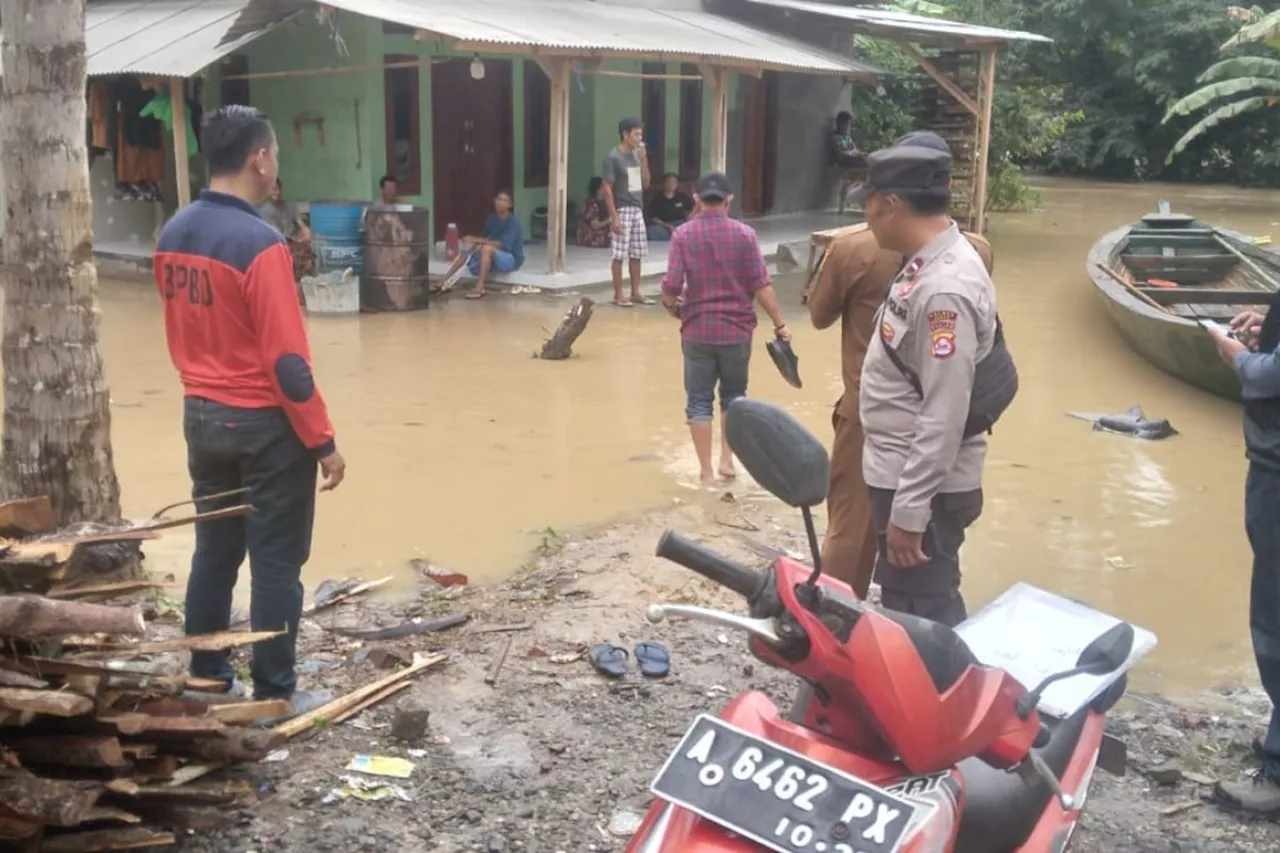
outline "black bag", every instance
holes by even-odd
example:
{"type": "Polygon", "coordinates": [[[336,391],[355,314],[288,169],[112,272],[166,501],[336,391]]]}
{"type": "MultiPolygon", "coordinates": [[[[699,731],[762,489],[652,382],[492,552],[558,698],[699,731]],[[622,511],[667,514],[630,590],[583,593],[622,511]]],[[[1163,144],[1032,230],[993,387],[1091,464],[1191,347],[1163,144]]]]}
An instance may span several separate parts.
{"type": "MultiPolygon", "coordinates": [[[[1005,340],[1002,324],[997,314],[995,334],[991,351],[976,365],[968,415],[963,432],[963,439],[984,433],[990,434],[993,427],[1016,396],[1019,385],[1017,370],[1005,340]]],[[[918,375],[907,366],[885,340],[882,333],[877,334],[890,359],[923,400],[923,390],[918,375]]]]}

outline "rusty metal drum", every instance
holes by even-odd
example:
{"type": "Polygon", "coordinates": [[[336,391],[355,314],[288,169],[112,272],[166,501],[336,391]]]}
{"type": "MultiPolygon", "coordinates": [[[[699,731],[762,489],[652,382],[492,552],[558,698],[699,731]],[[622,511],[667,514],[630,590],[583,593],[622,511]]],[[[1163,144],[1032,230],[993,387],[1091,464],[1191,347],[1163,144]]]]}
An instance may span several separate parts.
{"type": "Polygon", "coordinates": [[[428,308],[429,264],[432,246],[429,227],[429,212],[427,208],[408,205],[371,205],[366,210],[364,268],[361,280],[361,308],[370,311],[412,311],[428,308]]]}

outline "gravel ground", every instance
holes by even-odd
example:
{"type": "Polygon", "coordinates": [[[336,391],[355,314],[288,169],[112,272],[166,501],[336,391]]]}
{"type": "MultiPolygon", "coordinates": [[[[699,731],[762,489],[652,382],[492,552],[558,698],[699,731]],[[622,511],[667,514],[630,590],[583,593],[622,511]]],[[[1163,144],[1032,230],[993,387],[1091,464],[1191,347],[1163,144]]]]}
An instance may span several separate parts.
{"type": "MultiPolygon", "coordinates": [[[[761,689],[785,708],[795,690],[795,679],[756,662],[742,638],[699,623],[646,624],[642,609],[650,600],[732,604],[720,590],[650,555],[663,527],[677,528],[733,556],[760,564],[761,545],[799,553],[803,538],[775,504],[736,506],[698,501],[596,533],[548,543],[538,563],[500,587],[439,589],[427,583],[413,600],[362,602],[303,625],[302,655],[315,682],[339,692],[385,675],[369,661],[359,662],[361,645],[328,632],[335,625],[385,626],[451,611],[471,613],[472,623],[448,632],[380,644],[402,655],[437,647],[450,653],[448,664],[415,678],[412,688],[344,723],[321,729],[291,744],[285,760],[242,767],[235,774],[251,781],[257,800],[234,812],[175,812],[189,853],[424,850],[542,853],[625,850],[625,818],[647,808],[650,779],[697,713],[718,711],[738,691],[761,689]],[[667,680],[645,681],[636,673],[619,682],[605,682],[584,662],[558,662],[588,643],[610,641],[628,649],[641,639],[661,640],[673,653],[673,672],[667,680]],[[410,780],[393,780],[411,801],[325,799],[342,784],[343,766],[358,753],[405,757],[417,765],[410,780]],[[405,710],[429,710],[429,730],[416,741],[402,742],[389,734],[396,715],[405,710]],[[484,679],[509,641],[510,648],[494,685],[484,679]],[[501,633],[482,629],[527,622],[528,629],[501,633]],[[724,524],[759,528],[746,534],[724,524]]],[[[1111,727],[1129,746],[1129,771],[1122,779],[1098,772],[1073,851],[1125,851],[1272,851],[1280,849],[1280,826],[1228,816],[1206,801],[1212,781],[1238,776],[1251,763],[1249,740],[1259,730],[1266,703],[1256,692],[1240,691],[1175,704],[1157,696],[1130,695],[1112,716],[1111,727]]]]}

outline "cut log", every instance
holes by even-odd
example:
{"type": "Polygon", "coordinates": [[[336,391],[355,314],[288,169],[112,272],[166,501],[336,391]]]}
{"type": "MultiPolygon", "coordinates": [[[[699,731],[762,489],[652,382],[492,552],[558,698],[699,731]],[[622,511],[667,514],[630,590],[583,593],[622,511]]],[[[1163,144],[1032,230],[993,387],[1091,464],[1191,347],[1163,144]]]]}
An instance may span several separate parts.
{"type": "Polygon", "coordinates": [[[7,542],[0,551],[0,589],[7,591],[31,591],[43,593],[59,581],[74,576],[81,550],[73,543],[47,542],[7,542]]]}
{"type": "Polygon", "coordinates": [[[465,613],[455,613],[434,619],[407,623],[383,629],[360,629],[333,627],[329,628],[331,632],[348,637],[365,640],[387,640],[428,634],[462,625],[470,620],[470,615],[465,613]]]}
{"type": "Polygon", "coordinates": [[[289,720],[272,729],[290,738],[309,731],[320,721],[329,721],[389,687],[406,680],[421,672],[446,660],[446,655],[432,655],[423,657],[407,668],[335,699],[317,709],[289,720]]]}
{"type": "Polygon", "coordinates": [[[104,851],[121,851],[173,845],[177,840],[173,834],[141,827],[126,828],[87,831],[47,836],[39,848],[40,853],[100,853],[104,851]]]}
{"type": "Polygon", "coordinates": [[[84,715],[93,711],[94,703],[92,699],[75,693],[49,690],[36,690],[25,688],[3,687],[0,690],[0,709],[19,712],[27,712],[43,715],[61,717],[74,717],[84,715]]]}
{"type": "Polygon", "coordinates": [[[97,737],[70,735],[21,738],[8,745],[26,763],[74,767],[109,769],[120,769],[129,765],[118,740],[114,737],[97,737]]]}
{"type": "Polygon", "coordinates": [[[141,802],[166,802],[192,804],[223,805],[233,804],[252,793],[252,789],[245,783],[238,781],[228,781],[181,787],[166,785],[140,785],[133,797],[141,802]]]}
{"type": "Polygon", "coordinates": [[[198,699],[174,696],[155,699],[143,699],[139,701],[134,697],[127,697],[114,705],[117,709],[160,717],[181,717],[185,716],[200,717],[207,716],[209,712],[209,704],[198,699]]]}
{"type": "Polygon", "coordinates": [[[592,316],[594,302],[587,297],[582,297],[578,303],[567,313],[557,329],[543,344],[538,357],[545,360],[561,360],[569,358],[572,353],[572,346],[585,329],[592,316]]]}
{"type": "Polygon", "coordinates": [[[47,532],[55,527],[56,522],[50,499],[46,496],[22,499],[0,503],[0,536],[20,538],[47,532]]]}
{"type": "Polygon", "coordinates": [[[0,765],[0,813],[25,821],[33,821],[56,827],[72,827],[81,823],[85,815],[96,803],[103,790],[102,784],[89,781],[66,781],[43,779],[23,770],[0,765]]]}
{"type": "Polygon", "coordinates": [[[175,753],[198,758],[210,763],[243,762],[259,761],[286,742],[286,736],[275,731],[263,729],[249,729],[236,727],[227,729],[215,736],[182,742],[166,743],[166,749],[175,753]]]}
{"type": "Polygon", "coordinates": [[[142,635],[145,631],[145,623],[141,614],[133,609],[51,599],[40,596],[23,594],[0,596],[0,636],[27,639],[98,633],[126,635],[142,635]]]}

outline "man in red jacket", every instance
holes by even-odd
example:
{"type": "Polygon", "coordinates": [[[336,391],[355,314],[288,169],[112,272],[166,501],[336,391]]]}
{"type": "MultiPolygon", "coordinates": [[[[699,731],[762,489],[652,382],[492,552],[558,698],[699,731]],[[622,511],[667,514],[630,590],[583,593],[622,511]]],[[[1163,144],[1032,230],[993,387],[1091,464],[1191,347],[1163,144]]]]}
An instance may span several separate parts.
{"type": "MultiPolygon", "coordinates": [[[[252,672],[255,699],[291,699],[294,715],[318,706],[326,697],[295,689],[296,634],[304,599],[300,572],[310,553],[318,466],[325,479],[321,490],[333,489],[342,482],[346,465],[335,444],[333,426],[311,371],[309,346],[294,286],[292,257],[285,238],[256,212],[278,180],[278,145],[267,115],[248,106],[228,106],[209,114],[202,126],[202,148],[210,164],[210,188],[166,224],[158,239],[154,263],[155,278],[163,304],[168,347],[184,388],[184,428],[194,497],[202,513],[245,500],[256,509],[246,517],[199,523],[186,600],[186,632],[193,635],[227,630],[238,569],[248,553],[251,576],[251,623],[254,631],[286,631],[284,635],[254,646],[252,672]],[[209,496],[244,488],[248,495],[220,499],[209,496]]],[[[226,652],[195,652],[190,671],[197,677],[234,681],[226,652]]]]}

